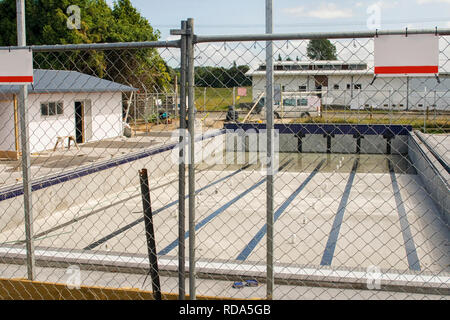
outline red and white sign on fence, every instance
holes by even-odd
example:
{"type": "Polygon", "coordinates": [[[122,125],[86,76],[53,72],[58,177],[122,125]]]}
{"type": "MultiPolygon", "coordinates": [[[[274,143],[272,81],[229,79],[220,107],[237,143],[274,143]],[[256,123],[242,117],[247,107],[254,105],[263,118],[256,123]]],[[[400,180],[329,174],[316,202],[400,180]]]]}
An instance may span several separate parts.
{"type": "Polygon", "coordinates": [[[28,49],[22,49],[18,50],[0,50],[0,85],[23,84],[33,83],[33,63],[32,52],[28,49]]]}
{"type": "Polygon", "coordinates": [[[243,87],[239,87],[237,90],[237,95],[243,97],[247,96],[247,88],[243,87]]]}
{"type": "Polygon", "coordinates": [[[381,35],[374,38],[374,54],[375,58],[374,65],[374,73],[378,76],[433,76],[439,74],[439,37],[433,34],[405,35],[381,35]]]}

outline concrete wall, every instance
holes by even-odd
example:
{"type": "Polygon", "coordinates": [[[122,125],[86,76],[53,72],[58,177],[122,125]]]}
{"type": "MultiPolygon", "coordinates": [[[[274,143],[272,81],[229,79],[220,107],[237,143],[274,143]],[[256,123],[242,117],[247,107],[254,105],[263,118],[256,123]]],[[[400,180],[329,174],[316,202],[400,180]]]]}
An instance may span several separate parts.
{"type": "MultiPolygon", "coordinates": [[[[90,100],[92,108],[90,112],[86,109],[85,120],[85,133],[92,132],[86,138],[86,142],[100,140],[115,137],[122,135],[122,96],[121,92],[106,92],[102,93],[62,93],[40,94],[30,94],[28,98],[30,145],[31,152],[37,152],[52,149],[56,142],[58,136],[66,136],[71,135],[75,136],[75,101],[86,100],[90,100]],[[41,116],[40,104],[44,102],[54,102],[56,101],[63,101],[63,109],[63,115],[47,116],[41,116]]],[[[13,100],[0,102],[0,117],[1,131],[0,146],[0,150],[11,151],[15,151],[14,135],[13,100]]]]}
{"type": "Polygon", "coordinates": [[[14,113],[14,108],[12,95],[5,96],[0,94],[0,151],[15,151],[15,136],[14,113]]]}
{"type": "Polygon", "coordinates": [[[449,188],[450,176],[447,172],[428,150],[424,144],[412,133],[408,140],[409,150],[408,154],[419,176],[422,180],[427,192],[435,202],[441,212],[442,218],[448,226],[450,219],[450,192],[449,188]]]}
{"type": "MultiPolygon", "coordinates": [[[[387,140],[380,135],[365,135],[361,140],[361,147],[360,152],[363,154],[385,154],[387,151],[387,140]]],[[[352,154],[357,152],[357,139],[351,135],[337,134],[331,137],[331,153],[345,153],[352,154]]],[[[327,153],[327,138],[322,134],[307,134],[302,139],[301,144],[303,153],[327,153]]],[[[279,134],[279,152],[298,152],[298,138],[293,134],[279,134]]],[[[245,143],[245,148],[237,150],[237,138],[240,137],[237,133],[227,133],[226,138],[225,147],[227,151],[255,151],[255,145],[259,145],[258,134],[250,134],[257,136],[251,139],[258,141],[252,144],[253,147],[249,149],[248,142],[245,143]]],[[[408,154],[408,136],[398,135],[391,140],[391,154],[408,154]]]]}

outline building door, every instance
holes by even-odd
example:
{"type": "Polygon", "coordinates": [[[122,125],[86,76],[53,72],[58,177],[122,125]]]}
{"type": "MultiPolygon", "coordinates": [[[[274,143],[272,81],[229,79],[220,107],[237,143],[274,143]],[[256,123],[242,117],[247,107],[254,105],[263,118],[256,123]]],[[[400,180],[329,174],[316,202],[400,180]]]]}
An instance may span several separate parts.
{"type": "Polygon", "coordinates": [[[324,75],[316,75],[315,77],[314,75],[315,82],[315,86],[318,87],[318,86],[323,87],[328,87],[328,76],[324,75]]]}
{"type": "Polygon", "coordinates": [[[92,140],[93,136],[92,117],[92,101],[90,100],[85,100],[84,103],[83,114],[84,112],[84,142],[88,142],[92,140]]]}
{"type": "Polygon", "coordinates": [[[84,102],[82,101],[75,101],[75,136],[77,143],[83,143],[85,142],[84,129],[84,102]]]}
{"type": "MultiPolygon", "coordinates": [[[[328,87],[328,76],[322,75],[316,75],[315,77],[314,75],[315,83],[315,90],[318,91],[322,91],[323,86],[324,87],[328,87]]],[[[317,96],[320,97],[321,97],[321,93],[318,93],[317,96]]]]}

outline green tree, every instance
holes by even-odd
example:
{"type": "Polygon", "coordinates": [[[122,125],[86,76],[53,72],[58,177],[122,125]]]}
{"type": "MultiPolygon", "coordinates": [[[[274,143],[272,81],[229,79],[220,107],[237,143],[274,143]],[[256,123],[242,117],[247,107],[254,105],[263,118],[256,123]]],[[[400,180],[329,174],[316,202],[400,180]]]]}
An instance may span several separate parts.
{"type": "MultiPolygon", "coordinates": [[[[108,73],[115,79],[122,77],[132,85],[139,87],[143,87],[146,91],[162,91],[169,90],[174,74],[160,56],[156,49],[142,49],[138,50],[112,51],[106,52],[108,61],[115,62],[108,65],[108,73]]],[[[149,23],[132,5],[130,0],[117,0],[114,4],[112,14],[115,24],[108,36],[107,42],[157,41],[160,37],[160,32],[153,29],[149,23]]]]}
{"type": "Polygon", "coordinates": [[[331,43],[328,39],[314,39],[309,41],[307,48],[307,55],[310,59],[315,60],[337,60],[336,46],[331,43]]]}
{"type": "Polygon", "coordinates": [[[228,88],[243,86],[251,86],[252,83],[250,78],[246,74],[250,68],[246,65],[237,66],[234,62],[232,67],[228,69],[223,67],[201,66],[195,68],[195,85],[201,87],[228,88]]]}
{"type": "MultiPolygon", "coordinates": [[[[103,0],[26,0],[26,28],[28,45],[97,43],[108,42],[154,41],[160,38],[160,32],[153,29],[149,22],[133,7],[130,0],[116,0],[112,8],[103,0]],[[71,5],[78,5],[81,10],[81,26],[80,30],[67,28],[67,8],[71,5]]],[[[35,68],[75,70],[111,80],[132,85],[147,91],[163,90],[170,86],[173,73],[161,57],[156,49],[135,49],[131,50],[99,51],[79,51],[43,53],[36,53],[34,58],[35,68]]],[[[11,46],[16,45],[16,15],[15,0],[0,0],[0,46],[11,46]]]]}

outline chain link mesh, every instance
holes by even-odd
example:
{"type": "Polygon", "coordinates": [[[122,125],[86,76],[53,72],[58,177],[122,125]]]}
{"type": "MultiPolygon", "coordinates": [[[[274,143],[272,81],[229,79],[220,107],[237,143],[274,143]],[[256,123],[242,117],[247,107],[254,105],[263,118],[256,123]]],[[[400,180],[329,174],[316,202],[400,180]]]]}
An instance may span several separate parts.
{"type": "MultiPolygon", "coordinates": [[[[449,37],[440,36],[440,78],[374,77],[374,39],[331,39],[336,54],[327,60],[314,60],[310,55],[323,58],[326,53],[308,48],[309,40],[274,41],[275,118],[277,171],[274,177],[274,254],[275,280],[274,299],[436,299],[448,298],[449,283],[448,168],[448,121],[450,94],[449,37]]],[[[138,170],[148,168],[154,228],[162,293],[178,293],[179,156],[178,147],[180,120],[180,48],[133,48],[124,49],[88,50],[54,50],[34,52],[35,83],[29,87],[28,104],[33,198],[33,223],[37,281],[65,284],[75,291],[80,285],[110,288],[133,288],[152,291],[142,200],[138,170]]],[[[267,172],[266,168],[265,57],[266,41],[235,42],[198,43],[195,47],[195,184],[196,292],[200,297],[266,298],[267,172]]],[[[21,163],[17,102],[18,86],[1,86],[0,91],[0,207],[0,276],[5,279],[23,278],[27,275],[21,163]]],[[[186,240],[186,258],[191,253],[186,240]]]]}

